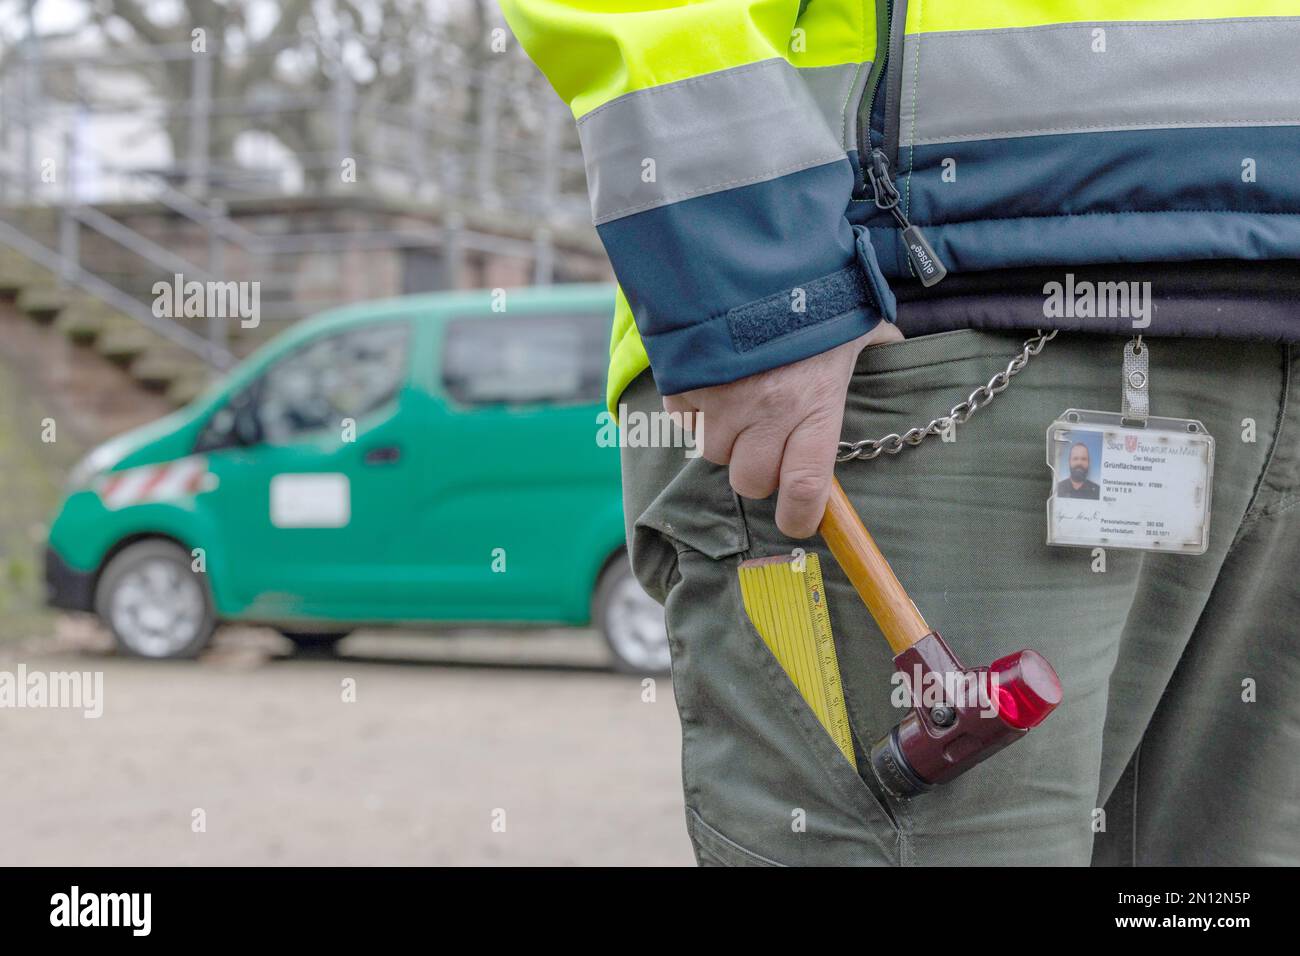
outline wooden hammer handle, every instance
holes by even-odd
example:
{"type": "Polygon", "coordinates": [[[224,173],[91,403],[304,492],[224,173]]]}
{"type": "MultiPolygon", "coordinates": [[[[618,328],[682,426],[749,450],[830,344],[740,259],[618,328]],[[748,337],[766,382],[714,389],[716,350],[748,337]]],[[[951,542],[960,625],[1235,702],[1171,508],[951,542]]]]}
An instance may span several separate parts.
{"type": "Polygon", "coordinates": [[[861,520],[837,479],[833,478],[830,496],[819,530],[837,561],[869,610],[896,655],[916,643],[931,630],[901,584],[861,520]]]}

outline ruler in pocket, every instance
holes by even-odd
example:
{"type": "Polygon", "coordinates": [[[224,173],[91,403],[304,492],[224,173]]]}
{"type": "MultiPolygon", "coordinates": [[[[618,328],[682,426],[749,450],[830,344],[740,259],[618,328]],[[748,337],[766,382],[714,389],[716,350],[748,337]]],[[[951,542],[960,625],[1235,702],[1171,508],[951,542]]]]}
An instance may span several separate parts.
{"type": "Polygon", "coordinates": [[[823,726],[849,762],[857,766],[818,556],[814,553],[747,560],[741,563],[738,573],[745,610],[755,628],[823,726]]]}

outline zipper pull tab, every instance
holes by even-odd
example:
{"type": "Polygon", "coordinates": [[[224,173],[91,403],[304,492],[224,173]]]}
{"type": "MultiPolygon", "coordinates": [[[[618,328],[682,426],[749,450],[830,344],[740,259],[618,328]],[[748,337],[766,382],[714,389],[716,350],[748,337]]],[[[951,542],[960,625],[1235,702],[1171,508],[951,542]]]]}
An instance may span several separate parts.
{"type": "Polygon", "coordinates": [[[888,159],[882,149],[876,148],[871,151],[871,160],[867,175],[874,194],[875,206],[891,213],[900,226],[908,258],[913,272],[927,288],[939,283],[947,274],[947,269],[928,242],[920,228],[912,224],[899,207],[901,196],[889,173],[888,159]]]}

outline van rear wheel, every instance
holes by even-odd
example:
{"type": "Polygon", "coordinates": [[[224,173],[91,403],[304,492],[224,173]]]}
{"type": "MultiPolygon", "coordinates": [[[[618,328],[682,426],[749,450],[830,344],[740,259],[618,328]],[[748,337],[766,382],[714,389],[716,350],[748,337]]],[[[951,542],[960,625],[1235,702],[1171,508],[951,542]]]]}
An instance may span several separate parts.
{"type": "Polygon", "coordinates": [[[202,575],[192,570],[189,553],[173,542],[161,539],[148,539],[129,545],[111,559],[100,576],[96,589],[95,609],[98,615],[110,629],[120,649],[131,656],[156,659],[193,658],[207,645],[215,629],[215,615],[206,581],[202,575]]]}
{"type": "Polygon", "coordinates": [[[615,668],[621,672],[648,675],[668,674],[670,667],[669,647],[663,607],[645,592],[633,574],[626,553],[621,553],[602,573],[594,599],[594,620],[611,650],[615,668]]]}

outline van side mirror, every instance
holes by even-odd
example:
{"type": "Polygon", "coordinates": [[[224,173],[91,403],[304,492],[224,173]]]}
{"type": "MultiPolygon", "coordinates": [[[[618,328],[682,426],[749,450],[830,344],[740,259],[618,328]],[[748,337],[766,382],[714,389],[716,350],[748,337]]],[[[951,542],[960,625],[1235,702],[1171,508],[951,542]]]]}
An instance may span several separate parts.
{"type": "Polygon", "coordinates": [[[235,447],[251,447],[262,442],[264,435],[254,395],[244,392],[236,396],[214,414],[201,433],[195,447],[196,453],[235,447]]]}
{"type": "Polygon", "coordinates": [[[263,441],[264,433],[255,401],[249,400],[233,410],[234,414],[232,426],[232,434],[235,444],[246,447],[257,445],[263,441]]]}

